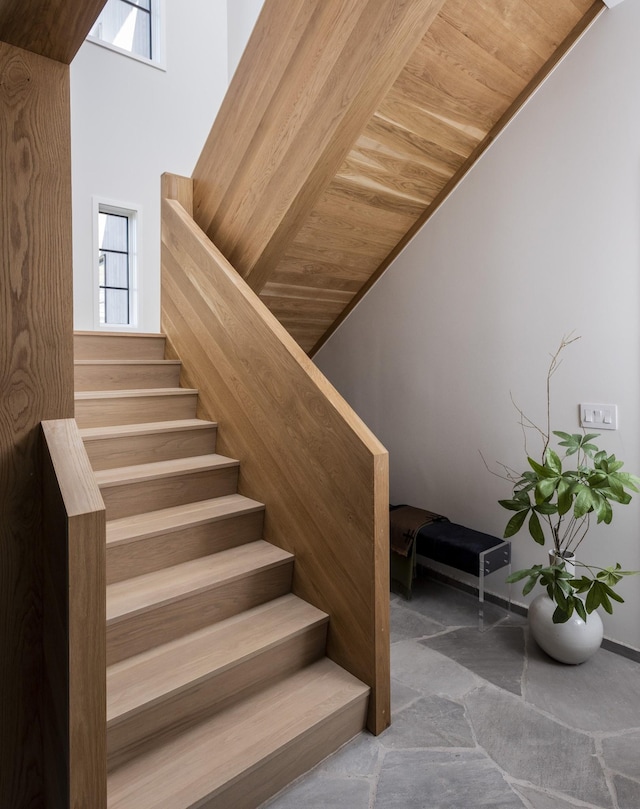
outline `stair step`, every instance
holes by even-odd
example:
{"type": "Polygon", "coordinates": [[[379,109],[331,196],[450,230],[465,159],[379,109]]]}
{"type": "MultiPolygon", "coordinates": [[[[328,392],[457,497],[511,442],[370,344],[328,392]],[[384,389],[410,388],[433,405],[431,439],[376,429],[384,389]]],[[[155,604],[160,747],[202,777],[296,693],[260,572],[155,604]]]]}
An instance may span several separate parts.
{"type": "Polygon", "coordinates": [[[109,767],[113,768],[131,757],[137,746],[147,738],[188,726],[222,709],[240,698],[321,658],[324,654],[328,616],[291,593],[199,631],[111,666],[107,672],[107,723],[109,767]]]}
{"type": "Polygon", "coordinates": [[[74,356],[75,360],[100,359],[163,359],[165,351],[165,335],[155,334],[116,332],[103,332],[79,331],[74,333],[74,356]]]}
{"type": "Polygon", "coordinates": [[[106,558],[107,584],[123,580],[208,555],[260,539],[262,535],[264,505],[238,494],[224,496],[108,521],[107,526],[107,545],[106,558]]]}
{"type": "Polygon", "coordinates": [[[293,563],[293,555],[261,540],[241,546],[113,584],[107,585],[107,659],[109,665],[202,628],[290,592],[293,563]]]}
{"type": "Polygon", "coordinates": [[[235,493],[237,489],[239,461],[216,454],[211,454],[95,471],[95,478],[104,499],[107,521],[147,512],[235,493]]]}
{"type": "Polygon", "coordinates": [[[197,419],[183,419],[179,420],[85,428],[79,430],[94,470],[98,470],[206,454],[215,453],[217,425],[213,422],[197,419]]]}
{"type": "Polygon", "coordinates": [[[76,391],[130,389],[166,388],[179,386],[181,365],[180,361],[159,359],[149,360],[109,360],[76,360],[74,364],[74,382],[76,391]]]}
{"type": "Polygon", "coordinates": [[[351,738],[364,727],[369,688],[325,658],[317,662],[180,734],[111,772],[108,781],[108,809],[176,809],[180,807],[206,807],[212,809],[253,809],[351,738]]]}
{"type": "Polygon", "coordinates": [[[198,394],[196,390],[184,388],[154,389],[110,391],[108,390],[75,392],[75,418],[80,428],[106,426],[168,420],[187,419],[195,418],[198,394]]]}

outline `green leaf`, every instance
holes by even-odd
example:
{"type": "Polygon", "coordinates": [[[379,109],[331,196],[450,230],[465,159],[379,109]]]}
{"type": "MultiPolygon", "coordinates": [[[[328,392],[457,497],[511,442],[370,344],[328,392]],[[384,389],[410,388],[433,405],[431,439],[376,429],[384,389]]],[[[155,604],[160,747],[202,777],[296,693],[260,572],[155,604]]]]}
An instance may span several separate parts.
{"type": "Polygon", "coordinates": [[[535,494],[536,498],[536,502],[538,505],[547,500],[554,494],[559,479],[556,477],[554,478],[548,478],[540,480],[537,485],[535,494]]]}
{"type": "Polygon", "coordinates": [[[581,598],[575,598],[575,607],[576,611],[583,621],[587,622],[587,614],[584,603],[581,598]]]}
{"type": "Polygon", "coordinates": [[[537,473],[538,477],[546,477],[548,473],[546,469],[541,465],[534,460],[528,456],[527,460],[532,469],[537,473]]]}
{"type": "Polygon", "coordinates": [[[556,475],[561,475],[562,471],[562,466],[561,461],[558,455],[550,448],[548,448],[546,453],[545,464],[548,468],[552,470],[556,475]]]}
{"type": "Polygon", "coordinates": [[[533,509],[530,515],[528,527],[530,535],[531,535],[537,544],[545,546],[545,537],[537,514],[533,509]]]}
{"type": "Polygon", "coordinates": [[[570,614],[566,612],[558,605],[552,616],[552,620],[554,624],[564,623],[568,621],[570,614]]]}
{"type": "Polygon", "coordinates": [[[515,511],[519,511],[523,509],[523,504],[521,500],[515,499],[508,500],[498,500],[499,504],[505,509],[515,511]]]}
{"type": "Polygon", "coordinates": [[[529,509],[525,509],[515,514],[509,521],[505,529],[504,538],[508,538],[515,535],[522,527],[528,513],[529,509]]]}

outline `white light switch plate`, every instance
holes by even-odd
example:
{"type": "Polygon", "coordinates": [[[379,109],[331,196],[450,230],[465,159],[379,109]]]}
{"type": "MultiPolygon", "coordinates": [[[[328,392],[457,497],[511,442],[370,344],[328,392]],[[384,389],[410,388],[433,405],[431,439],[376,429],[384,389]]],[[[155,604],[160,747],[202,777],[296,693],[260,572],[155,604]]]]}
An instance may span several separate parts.
{"type": "Polygon", "coordinates": [[[579,404],[580,414],[580,426],[588,430],[592,429],[603,430],[616,430],[618,426],[617,404],[579,404]]]}

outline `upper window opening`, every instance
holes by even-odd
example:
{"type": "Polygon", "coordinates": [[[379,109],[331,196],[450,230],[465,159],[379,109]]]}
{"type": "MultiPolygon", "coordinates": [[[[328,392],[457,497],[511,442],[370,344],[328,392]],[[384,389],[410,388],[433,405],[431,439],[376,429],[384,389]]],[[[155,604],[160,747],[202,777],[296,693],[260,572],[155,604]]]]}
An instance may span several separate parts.
{"type": "Polygon", "coordinates": [[[99,283],[99,325],[132,325],[132,276],[133,232],[135,223],[134,212],[122,211],[101,206],[98,213],[99,283]]]}
{"type": "Polygon", "coordinates": [[[160,62],[160,0],[109,0],[88,35],[93,41],[120,51],[136,58],[153,62],[160,62]]]}

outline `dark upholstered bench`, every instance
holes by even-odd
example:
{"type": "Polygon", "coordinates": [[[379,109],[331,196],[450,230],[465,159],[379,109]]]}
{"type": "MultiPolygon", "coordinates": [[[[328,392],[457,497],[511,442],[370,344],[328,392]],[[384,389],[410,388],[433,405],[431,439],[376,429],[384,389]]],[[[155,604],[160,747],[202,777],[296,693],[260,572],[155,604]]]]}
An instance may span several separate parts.
{"type": "Polygon", "coordinates": [[[416,537],[416,560],[419,564],[421,558],[432,560],[478,577],[479,602],[484,603],[484,577],[511,564],[511,542],[444,520],[427,525],[420,529],[416,537]]]}
{"type": "MultiPolygon", "coordinates": [[[[406,597],[411,598],[411,580],[418,562],[428,567],[429,560],[431,560],[477,577],[480,608],[480,621],[482,627],[485,584],[485,577],[500,569],[511,565],[511,542],[451,522],[443,517],[422,526],[416,533],[410,555],[406,560],[392,553],[391,567],[392,573],[406,597]]],[[[397,507],[391,506],[391,513],[397,507]]]]}

